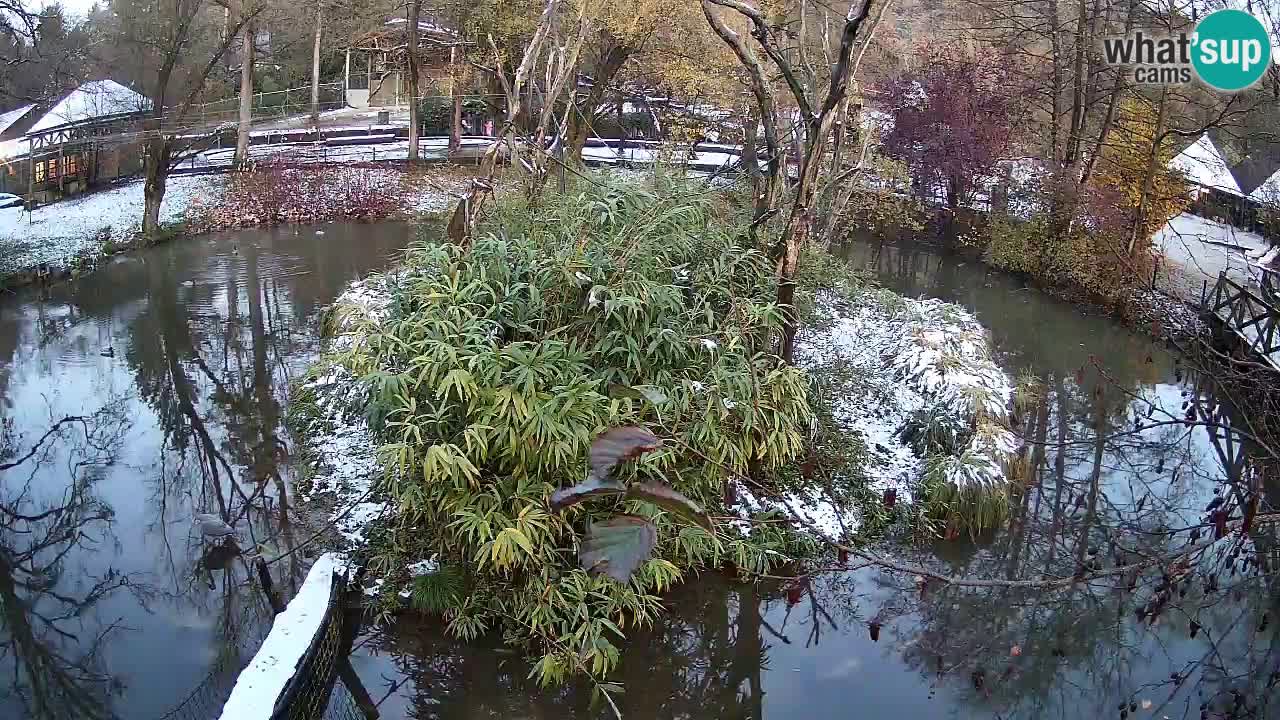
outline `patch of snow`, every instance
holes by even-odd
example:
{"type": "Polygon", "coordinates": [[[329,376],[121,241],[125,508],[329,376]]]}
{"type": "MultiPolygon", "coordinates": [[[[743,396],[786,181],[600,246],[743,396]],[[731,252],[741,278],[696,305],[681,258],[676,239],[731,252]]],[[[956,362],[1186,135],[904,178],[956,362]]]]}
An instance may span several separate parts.
{"type": "Polygon", "coordinates": [[[811,494],[790,493],[782,499],[783,504],[789,509],[792,516],[799,518],[808,529],[815,530],[830,539],[839,539],[852,529],[844,519],[848,514],[846,510],[838,506],[829,499],[816,492],[811,494]]]}
{"type": "MultiPolygon", "coordinates": [[[[317,458],[309,483],[299,496],[306,503],[323,496],[334,500],[329,519],[341,536],[353,546],[365,542],[367,529],[388,510],[388,504],[374,496],[374,488],[382,473],[376,454],[378,444],[359,409],[364,398],[364,389],[345,367],[334,364],[323,374],[304,383],[303,390],[313,396],[317,413],[306,428],[308,444],[317,458]]],[[[335,302],[336,327],[329,345],[329,351],[340,351],[359,341],[368,325],[381,323],[386,319],[392,296],[383,275],[352,283],[335,302]]]]}
{"type": "Polygon", "coordinates": [[[329,604],[333,574],[346,572],[343,556],[330,553],[321,556],[311,568],[297,594],[282,613],[276,616],[269,634],[247,667],[240,673],[220,716],[223,720],[240,720],[268,715],[307,653],[312,641],[320,630],[329,604]]]}
{"type": "MultiPolygon", "coordinates": [[[[0,273],[11,273],[41,267],[62,269],[78,258],[99,253],[108,241],[119,243],[131,241],[140,235],[144,205],[143,182],[138,181],[40,206],[28,213],[19,208],[0,210],[0,273]]],[[[183,220],[196,199],[207,200],[218,196],[223,186],[222,178],[208,177],[176,176],[169,179],[160,214],[161,223],[174,223],[183,220]]]]}
{"type": "Polygon", "coordinates": [[[432,557],[411,564],[406,567],[411,576],[416,577],[430,574],[436,572],[440,569],[440,565],[438,555],[432,555],[432,557]]]}

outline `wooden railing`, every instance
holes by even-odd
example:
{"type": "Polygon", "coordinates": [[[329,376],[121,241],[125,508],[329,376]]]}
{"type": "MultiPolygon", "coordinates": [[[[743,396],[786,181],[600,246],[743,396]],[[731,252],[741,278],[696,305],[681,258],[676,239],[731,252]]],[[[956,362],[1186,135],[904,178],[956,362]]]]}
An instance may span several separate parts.
{"type": "Polygon", "coordinates": [[[1280,348],[1280,289],[1276,285],[1275,273],[1267,271],[1262,276],[1256,288],[1243,285],[1227,276],[1226,272],[1221,273],[1212,291],[1205,302],[1205,310],[1219,319],[1245,342],[1249,351],[1277,367],[1279,358],[1273,356],[1280,348]]]}

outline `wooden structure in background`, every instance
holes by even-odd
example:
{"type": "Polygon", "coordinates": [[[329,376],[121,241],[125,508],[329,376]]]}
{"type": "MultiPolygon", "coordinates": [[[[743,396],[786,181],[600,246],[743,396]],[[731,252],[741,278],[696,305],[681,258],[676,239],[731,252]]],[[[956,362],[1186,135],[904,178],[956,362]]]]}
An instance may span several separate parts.
{"type": "MultiPolygon", "coordinates": [[[[409,83],[403,76],[406,66],[407,20],[398,18],[387,21],[382,28],[358,37],[346,50],[344,81],[346,104],[352,107],[383,107],[407,104],[409,83]]],[[[420,94],[447,95],[450,90],[450,47],[459,43],[458,34],[427,17],[419,20],[418,85],[420,94]]]]}
{"type": "Polygon", "coordinates": [[[1280,290],[1277,286],[1277,272],[1265,269],[1256,288],[1243,285],[1227,276],[1226,272],[1221,273],[1213,289],[1202,300],[1202,308],[1210,315],[1222,322],[1224,328],[1238,336],[1248,351],[1274,368],[1280,371],[1280,327],[1280,290]]]}

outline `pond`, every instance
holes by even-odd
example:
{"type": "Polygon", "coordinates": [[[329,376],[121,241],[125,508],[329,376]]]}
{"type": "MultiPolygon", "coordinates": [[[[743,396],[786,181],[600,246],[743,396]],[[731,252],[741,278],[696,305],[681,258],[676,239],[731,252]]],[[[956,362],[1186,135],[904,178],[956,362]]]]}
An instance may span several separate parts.
{"type": "MultiPolygon", "coordinates": [[[[1167,603],[1151,605],[1160,578],[1143,577],[1130,592],[1102,582],[1081,583],[1063,592],[1000,587],[946,589],[868,567],[807,580],[744,585],[713,574],[684,585],[667,602],[672,614],[656,627],[634,629],[621,661],[622,693],[613,697],[624,718],[766,719],[847,717],[960,718],[1158,718],[1280,717],[1275,690],[1280,653],[1271,589],[1255,574],[1258,563],[1277,564],[1274,525],[1254,532],[1234,559],[1224,552],[1206,558],[1218,589],[1207,593],[1203,576],[1174,583],[1167,603]]],[[[852,267],[869,270],[884,285],[909,295],[941,298],[970,308],[991,330],[1003,364],[1012,374],[1037,378],[1043,390],[1019,423],[1038,451],[1031,483],[1014,509],[1010,528],[991,537],[937,541],[901,558],[947,574],[992,579],[1071,577],[1084,563],[1112,563],[1180,548],[1188,534],[1166,532],[1202,523],[1207,502],[1232,488],[1214,443],[1204,428],[1167,424],[1135,430],[1135,423],[1183,415],[1192,376],[1167,349],[1109,319],[1048,296],[983,265],[914,244],[891,245],[860,242],[843,251],[852,267]]],[[[498,645],[463,645],[446,637],[437,623],[402,622],[389,631],[364,637],[352,662],[388,718],[557,717],[608,718],[614,715],[585,682],[552,692],[538,687],[519,655],[498,645]]]]}
{"type": "MultiPolygon", "coordinates": [[[[269,625],[270,612],[246,565],[223,540],[205,541],[191,523],[194,513],[214,513],[236,526],[237,544],[270,558],[275,583],[290,594],[311,562],[310,549],[289,553],[312,534],[290,503],[291,443],[282,426],[288,385],[317,353],[320,312],[350,280],[383,267],[413,234],[404,226],[335,225],[317,229],[250,230],[175,243],[116,259],[95,274],[71,283],[0,298],[0,467],[0,496],[1,718],[212,718],[269,625]]],[[[619,708],[625,718],[782,719],[848,716],[942,718],[1203,717],[1276,716],[1280,709],[1260,707],[1276,681],[1280,650],[1271,598],[1252,568],[1278,562],[1272,538],[1256,532],[1239,558],[1211,557],[1220,569],[1217,591],[1207,594],[1202,580],[1178,585],[1176,599],[1140,621],[1134,611],[1151,600],[1149,577],[1132,593],[1086,583],[1061,593],[1005,587],[945,589],[869,568],[751,586],[709,574],[672,593],[669,617],[656,627],[633,629],[621,665],[619,708]]],[[[939,542],[910,551],[903,559],[950,574],[986,578],[1071,576],[1082,562],[1109,562],[1117,552],[1155,554],[1186,541],[1163,531],[1201,523],[1205,504],[1231,486],[1207,432],[1167,425],[1121,433],[1159,408],[1181,416],[1189,375],[1165,349],[1109,320],[1056,300],[981,266],[919,246],[858,243],[845,249],[849,262],[906,294],[939,297],[970,307],[990,329],[1009,371],[1038,378],[1044,390],[1019,420],[1039,452],[1009,529],[990,537],[939,542]]],[[[360,638],[352,663],[385,718],[612,717],[585,683],[551,691],[536,687],[521,656],[494,643],[461,644],[446,637],[437,622],[405,622],[360,638]]]]}
{"type": "Polygon", "coordinates": [[[310,533],[289,512],[290,444],[282,424],[289,380],[304,370],[318,350],[319,314],[350,281],[385,266],[413,235],[408,226],[390,224],[249,230],[185,240],[118,257],[93,274],[69,283],[0,296],[0,468],[0,507],[0,677],[0,718],[215,718],[231,685],[264,636],[271,615],[245,564],[225,540],[206,540],[193,526],[194,513],[213,513],[236,527],[238,546],[278,559],[271,567],[276,584],[288,595],[306,574],[309,551],[286,554],[310,533]]]}

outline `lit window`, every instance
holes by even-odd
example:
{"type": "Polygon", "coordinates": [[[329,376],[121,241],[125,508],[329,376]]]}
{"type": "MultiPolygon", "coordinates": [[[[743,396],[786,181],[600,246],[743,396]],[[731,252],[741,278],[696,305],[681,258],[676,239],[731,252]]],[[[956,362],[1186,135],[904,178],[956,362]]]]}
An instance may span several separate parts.
{"type": "Polygon", "coordinates": [[[34,182],[41,183],[45,181],[45,164],[41,162],[34,165],[35,175],[34,182]]]}
{"type": "Polygon", "coordinates": [[[48,175],[51,179],[58,177],[58,169],[57,158],[52,159],[48,160],[48,175]]]}
{"type": "Polygon", "coordinates": [[[73,175],[78,175],[78,155],[71,155],[66,158],[66,166],[64,174],[73,175]]]}

